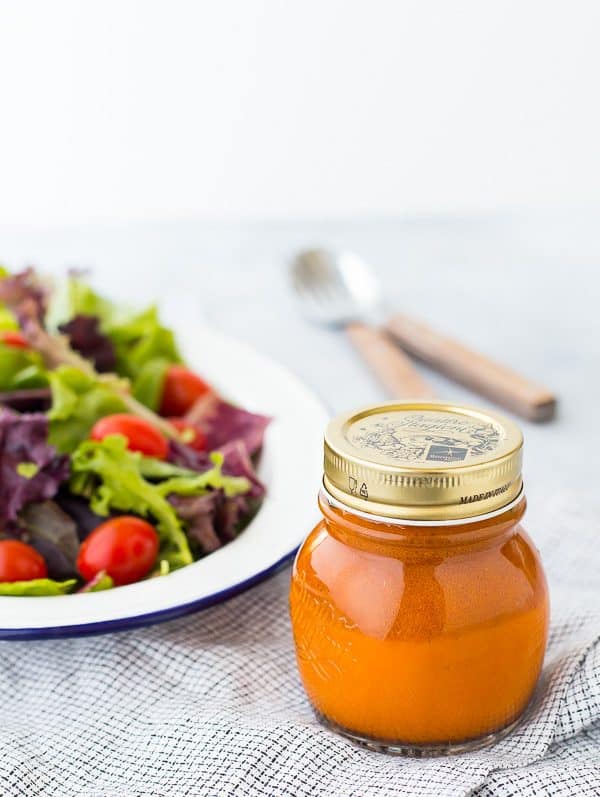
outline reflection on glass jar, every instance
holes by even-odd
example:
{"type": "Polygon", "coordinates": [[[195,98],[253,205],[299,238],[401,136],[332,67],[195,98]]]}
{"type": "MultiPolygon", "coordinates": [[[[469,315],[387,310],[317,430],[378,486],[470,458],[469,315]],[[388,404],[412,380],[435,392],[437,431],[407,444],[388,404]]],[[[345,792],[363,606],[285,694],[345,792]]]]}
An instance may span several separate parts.
{"type": "Polygon", "coordinates": [[[548,623],[548,596],[543,572],[537,553],[521,524],[525,508],[520,472],[521,433],[505,419],[460,408],[399,404],[364,410],[359,420],[362,438],[385,425],[386,452],[345,441],[353,439],[354,415],[331,424],[326,437],[326,474],[319,502],[323,518],[303,544],[295,563],[290,600],[299,671],[309,698],[320,718],[333,728],[358,741],[387,750],[423,754],[468,749],[493,740],[512,726],[531,699],[543,663],[548,623]],[[441,445],[463,452],[475,448],[477,452],[439,465],[441,445]],[[406,466],[403,430],[410,430],[410,447],[423,452],[406,466]],[[351,489],[354,481],[366,485],[369,499],[351,489]],[[481,438],[497,441],[481,453],[481,438]],[[398,457],[388,432],[400,440],[398,457]],[[434,445],[435,469],[427,455],[434,445]],[[483,496],[460,503],[461,496],[483,496]],[[371,499],[377,511],[369,512],[371,499]]]}

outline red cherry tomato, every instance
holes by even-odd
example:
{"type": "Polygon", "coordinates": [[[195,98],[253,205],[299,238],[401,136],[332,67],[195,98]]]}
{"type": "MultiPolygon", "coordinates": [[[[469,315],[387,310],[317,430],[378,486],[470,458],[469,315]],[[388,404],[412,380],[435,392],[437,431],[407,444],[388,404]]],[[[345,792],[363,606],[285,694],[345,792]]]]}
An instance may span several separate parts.
{"type": "Polygon", "coordinates": [[[136,416],[124,414],[113,414],[100,419],[94,425],[90,434],[92,440],[101,440],[110,435],[120,434],[127,438],[129,450],[140,452],[144,455],[161,459],[166,459],[168,454],[168,441],[154,426],[147,421],[136,416]]]}
{"type": "Polygon", "coordinates": [[[0,582],[9,582],[24,581],[47,577],[47,568],[44,558],[31,546],[17,540],[1,540],[0,545],[0,582]]]}
{"type": "Polygon", "coordinates": [[[145,521],[133,516],[121,516],[106,521],[95,528],[80,546],[77,562],[78,571],[85,580],[90,580],[103,570],[111,577],[115,585],[123,585],[138,581],[148,574],[154,565],[159,550],[159,537],[154,527],[145,521]]]}
{"type": "Polygon", "coordinates": [[[178,417],[184,415],[195,403],[200,397],[211,391],[211,387],[195,373],[181,365],[171,365],[166,372],[160,408],[160,415],[178,417]]]}
{"type": "Polygon", "coordinates": [[[0,332],[0,342],[15,348],[29,348],[29,345],[27,341],[20,332],[11,330],[9,331],[0,332]]]}
{"type": "Polygon", "coordinates": [[[182,441],[194,450],[204,452],[207,448],[207,443],[206,438],[202,430],[180,418],[168,418],[169,422],[177,431],[181,433],[182,441]]]}

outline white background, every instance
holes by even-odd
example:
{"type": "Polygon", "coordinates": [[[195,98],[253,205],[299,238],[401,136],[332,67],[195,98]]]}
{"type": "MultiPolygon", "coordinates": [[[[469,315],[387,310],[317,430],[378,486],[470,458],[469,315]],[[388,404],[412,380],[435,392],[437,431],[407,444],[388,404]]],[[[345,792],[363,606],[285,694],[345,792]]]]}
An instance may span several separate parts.
{"type": "Polygon", "coordinates": [[[319,217],[392,214],[464,214],[508,209],[585,206],[600,201],[600,125],[598,79],[600,74],[600,3],[463,0],[218,0],[199,2],[0,0],[0,224],[59,225],[109,219],[319,217]]]}

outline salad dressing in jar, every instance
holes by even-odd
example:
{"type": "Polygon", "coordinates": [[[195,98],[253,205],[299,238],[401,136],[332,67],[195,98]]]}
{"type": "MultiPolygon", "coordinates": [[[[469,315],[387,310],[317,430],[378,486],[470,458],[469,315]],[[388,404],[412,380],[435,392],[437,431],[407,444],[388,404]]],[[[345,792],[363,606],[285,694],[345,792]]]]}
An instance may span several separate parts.
{"type": "Polygon", "coordinates": [[[393,402],[339,417],[330,424],[325,435],[325,474],[319,504],[323,517],[298,552],[291,583],[290,607],[299,670],[306,692],[319,718],[330,727],[362,744],[387,751],[421,755],[451,753],[475,748],[496,740],[513,727],[532,697],[541,670],[546,644],[549,610],[545,578],[538,555],[521,523],[526,507],[521,478],[522,434],[516,425],[499,415],[437,402],[401,403],[393,402]]]}

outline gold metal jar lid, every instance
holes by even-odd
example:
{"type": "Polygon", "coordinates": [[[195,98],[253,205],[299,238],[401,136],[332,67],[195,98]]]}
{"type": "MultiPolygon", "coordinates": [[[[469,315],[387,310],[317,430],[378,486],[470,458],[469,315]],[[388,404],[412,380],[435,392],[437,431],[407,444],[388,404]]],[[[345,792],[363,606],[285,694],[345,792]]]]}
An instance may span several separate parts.
{"type": "Polygon", "coordinates": [[[472,517],[494,511],[508,504],[517,497],[522,488],[522,433],[516,424],[498,414],[469,407],[434,401],[420,402],[392,402],[371,406],[339,416],[330,423],[325,433],[324,486],[331,496],[353,510],[397,519],[416,520],[448,520],[472,517]]]}

